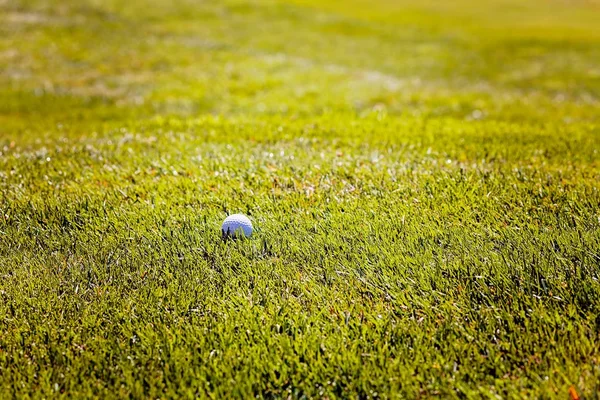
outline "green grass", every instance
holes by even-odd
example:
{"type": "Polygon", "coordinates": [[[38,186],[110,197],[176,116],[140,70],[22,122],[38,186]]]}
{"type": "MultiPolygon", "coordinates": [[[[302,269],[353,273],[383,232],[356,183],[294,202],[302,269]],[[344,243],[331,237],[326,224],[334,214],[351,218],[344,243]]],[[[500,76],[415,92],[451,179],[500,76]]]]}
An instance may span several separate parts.
{"type": "Polygon", "coordinates": [[[600,388],[600,30],[600,7],[596,1],[527,0],[394,1],[338,0],[203,1],[21,0],[0,2],[0,397],[269,398],[424,398],[437,396],[467,398],[567,398],[570,386],[587,398],[597,398],[600,388]],[[257,229],[251,240],[222,242],[219,227],[227,213],[248,213],[257,229]]]}

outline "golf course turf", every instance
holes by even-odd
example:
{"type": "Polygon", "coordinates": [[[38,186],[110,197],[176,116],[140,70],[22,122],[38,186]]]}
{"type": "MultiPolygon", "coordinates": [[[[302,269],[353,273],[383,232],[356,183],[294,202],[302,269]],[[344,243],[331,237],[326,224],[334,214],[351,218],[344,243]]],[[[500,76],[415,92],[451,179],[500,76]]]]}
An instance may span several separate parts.
{"type": "Polygon", "coordinates": [[[597,398],[600,388],[600,5],[596,0],[424,0],[416,2],[405,0],[0,0],[0,398],[431,398],[597,398]],[[256,230],[248,240],[222,240],[220,228],[226,215],[248,214],[256,230]]]}

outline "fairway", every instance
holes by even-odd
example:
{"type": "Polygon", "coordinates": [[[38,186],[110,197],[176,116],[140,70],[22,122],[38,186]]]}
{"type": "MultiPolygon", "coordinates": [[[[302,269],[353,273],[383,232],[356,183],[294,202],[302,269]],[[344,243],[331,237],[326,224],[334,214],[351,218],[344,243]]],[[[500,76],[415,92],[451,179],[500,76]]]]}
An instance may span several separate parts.
{"type": "Polygon", "coordinates": [[[418,0],[0,0],[0,398],[269,398],[302,399],[431,398],[516,399],[520,398],[595,399],[600,391],[600,3],[595,0],[418,0]],[[222,238],[221,223],[231,214],[247,214],[254,228],[251,237],[222,238]]]}

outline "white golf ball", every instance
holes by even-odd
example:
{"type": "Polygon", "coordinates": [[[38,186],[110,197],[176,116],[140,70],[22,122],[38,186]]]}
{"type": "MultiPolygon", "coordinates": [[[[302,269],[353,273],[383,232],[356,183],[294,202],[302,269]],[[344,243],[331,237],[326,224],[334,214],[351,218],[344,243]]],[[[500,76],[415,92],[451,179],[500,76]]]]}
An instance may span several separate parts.
{"type": "Polygon", "coordinates": [[[252,223],[248,217],[242,214],[235,214],[227,217],[224,221],[221,228],[222,232],[224,236],[241,236],[250,237],[253,231],[252,223]]]}

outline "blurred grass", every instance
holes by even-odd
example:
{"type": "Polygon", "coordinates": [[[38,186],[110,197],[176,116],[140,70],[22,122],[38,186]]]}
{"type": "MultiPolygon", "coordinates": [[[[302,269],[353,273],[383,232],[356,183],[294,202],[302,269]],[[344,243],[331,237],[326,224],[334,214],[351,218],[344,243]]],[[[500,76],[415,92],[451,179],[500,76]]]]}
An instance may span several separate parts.
{"type": "Polygon", "coordinates": [[[570,386],[591,399],[599,392],[600,216],[598,98],[600,94],[599,5],[592,1],[389,1],[140,1],[40,1],[0,2],[0,390],[2,397],[383,397],[566,397],[570,386]],[[232,212],[249,213],[258,230],[251,241],[220,242],[219,222],[232,212]]]}

